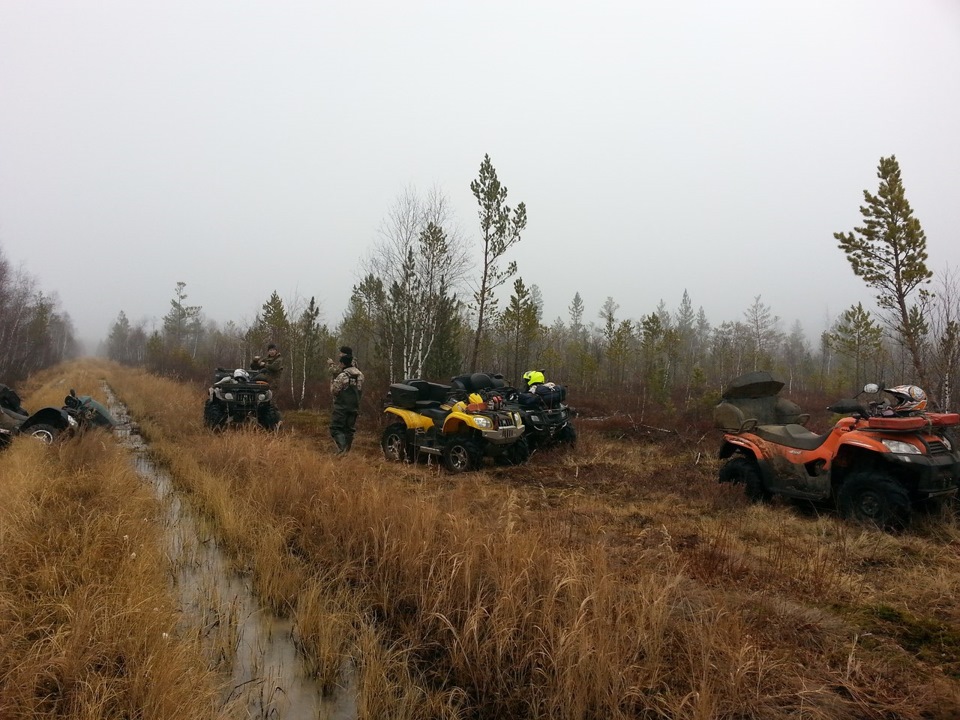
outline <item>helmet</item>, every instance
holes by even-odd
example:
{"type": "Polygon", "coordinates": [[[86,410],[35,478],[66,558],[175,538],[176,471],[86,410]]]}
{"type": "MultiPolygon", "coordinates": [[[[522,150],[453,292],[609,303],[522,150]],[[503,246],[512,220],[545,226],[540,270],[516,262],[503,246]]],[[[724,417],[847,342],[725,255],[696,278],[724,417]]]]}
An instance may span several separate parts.
{"type": "Polygon", "coordinates": [[[927,407],[927,397],[924,391],[920,387],[913,385],[901,385],[891,388],[886,388],[884,391],[893,396],[897,402],[892,409],[897,412],[922,411],[927,407]]]}
{"type": "Polygon", "coordinates": [[[526,372],[522,376],[528,387],[534,384],[545,383],[545,377],[542,371],[531,370],[526,372]]]}
{"type": "Polygon", "coordinates": [[[244,380],[249,379],[249,374],[245,370],[241,368],[237,368],[233,373],[233,377],[238,380],[242,379],[244,380]]]}

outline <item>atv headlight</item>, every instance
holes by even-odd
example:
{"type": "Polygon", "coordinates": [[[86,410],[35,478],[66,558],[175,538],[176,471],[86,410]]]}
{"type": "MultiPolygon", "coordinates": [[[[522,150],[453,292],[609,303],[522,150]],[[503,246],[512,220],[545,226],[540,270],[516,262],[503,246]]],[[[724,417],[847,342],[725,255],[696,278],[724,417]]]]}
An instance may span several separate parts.
{"type": "Polygon", "coordinates": [[[257,395],[258,402],[262,402],[266,401],[266,397],[267,397],[265,393],[261,393],[257,395]]]}
{"type": "Polygon", "coordinates": [[[233,401],[234,399],[233,393],[228,392],[224,392],[224,399],[229,401],[233,401]]]}
{"type": "Polygon", "coordinates": [[[512,414],[514,424],[517,428],[522,426],[522,419],[520,414],[516,412],[512,413],[512,414]]]}
{"type": "Polygon", "coordinates": [[[532,423],[538,423],[541,421],[540,420],[539,416],[535,415],[531,415],[530,419],[532,423]]]}
{"type": "Polygon", "coordinates": [[[476,416],[473,418],[477,427],[481,429],[490,429],[493,427],[493,423],[491,419],[483,416],[476,416]]]}
{"type": "Polygon", "coordinates": [[[78,423],[77,421],[72,415],[68,415],[67,417],[68,425],[73,428],[74,428],[78,427],[78,423]]]}
{"type": "Polygon", "coordinates": [[[903,441],[895,440],[889,440],[885,439],[881,441],[891,452],[899,454],[921,454],[921,450],[914,445],[903,441]]]}
{"type": "Polygon", "coordinates": [[[952,452],[953,448],[952,444],[948,437],[944,435],[940,437],[942,443],[947,449],[947,450],[952,452]]]}

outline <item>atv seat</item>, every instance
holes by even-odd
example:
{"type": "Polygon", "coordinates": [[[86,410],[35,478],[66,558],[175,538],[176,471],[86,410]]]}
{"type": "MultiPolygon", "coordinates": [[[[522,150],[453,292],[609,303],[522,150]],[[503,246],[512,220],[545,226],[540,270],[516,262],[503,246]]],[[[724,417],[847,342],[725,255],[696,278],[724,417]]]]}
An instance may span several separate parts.
{"type": "Polygon", "coordinates": [[[459,375],[452,379],[451,384],[454,390],[463,391],[468,393],[475,392],[480,392],[498,387],[493,377],[486,373],[475,373],[468,375],[459,375]]]}
{"type": "Polygon", "coordinates": [[[417,388],[417,405],[422,402],[441,403],[447,399],[451,389],[449,385],[435,383],[420,379],[405,380],[403,384],[417,388]]]}
{"type": "Polygon", "coordinates": [[[441,428],[444,420],[451,412],[450,408],[437,407],[433,408],[426,408],[422,410],[418,410],[420,414],[432,420],[434,424],[437,428],[441,428]]]}
{"type": "Polygon", "coordinates": [[[798,424],[786,424],[782,425],[758,425],[754,431],[756,435],[763,439],[776,444],[792,448],[806,450],[815,450],[824,443],[831,433],[819,435],[810,431],[798,424]]]}
{"type": "Polygon", "coordinates": [[[446,400],[450,392],[450,386],[430,382],[420,379],[411,379],[403,382],[391,384],[388,395],[388,402],[405,409],[420,411],[424,409],[436,408],[446,400]]]}
{"type": "Polygon", "coordinates": [[[14,410],[4,407],[0,408],[0,413],[6,415],[18,424],[22,423],[28,419],[29,419],[29,415],[16,412],[14,410]]]}

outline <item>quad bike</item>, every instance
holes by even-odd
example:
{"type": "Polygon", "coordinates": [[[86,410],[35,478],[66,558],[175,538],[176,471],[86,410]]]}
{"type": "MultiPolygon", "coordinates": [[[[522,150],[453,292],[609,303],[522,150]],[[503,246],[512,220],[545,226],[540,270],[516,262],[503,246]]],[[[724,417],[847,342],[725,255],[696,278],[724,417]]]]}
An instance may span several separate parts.
{"type": "MultiPolygon", "coordinates": [[[[576,430],[572,423],[573,410],[565,403],[565,389],[561,388],[555,397],[541,394],[521,391],[509,385],[501,374],[489,374],[493,384],[492,391],[502,395],[506,408],[520,413],[525,430],[525,437],[531,451],[564,444],[574,447],[577,437],[576,430]]],[[[471,375],[461,375],[452,380],[453,387],[466,391],[489,392],[487,388],[475,387],[471,375]]],[[[480,374],[480,383],[483,384],[486,374],[480,374]]]]}
{"type": "Polygon", "coordinates": [[[818,435],[803,427],[808,418],[795,404],[776,395],[784,385],[765,372],[753,372],[736,379],[730,385],[714,413],[715,424],[725,431],[719,457],[728,461],[720,468],[719,481],[743,484],[748,497],[757,502],[777,494],[792,498],[834,503],[842,516],[884,527],[903,527],[909,523],[913,509],[956,495],[960,472],[960,450],[948,435],[960,422],[960,414],[924,412],[926,402],[910,402],[911,395],[924,395],[917,387],[904,385],[884,390],[876,384],[867,384],[861,394],[887,393],[896,401],[892,404],[882,399],[863,405],[857,398],[839,401],[827,409],[842,416],[826,434],[818,435]]]}
{"type": "Polygon", "coordinates": [[[72,388],[64,400],[64,411],[77,421],[78,428],[93,427],[111,428],[117,425],[117,421],[112,416],[106,407],[88,395],[78,395],[72,388]]]}
{"type": "Polygon", "coordinates": [[[73,432],[78,426],[77,420],[63,408],[45,407],[32,414],[22,406],[20,397],[14,390],[4,385],[0,385],[0,448],[6,447],[15,435],[25,435],[49,444],[65,433],[73,432]]]}
{"type": "MultiPolygon", "coordinates": [[[[385,428],[381,441],[384,456],[389,460],[401,462],[436,456],[441,458],[445,467],[453,474],[478,469],[486,456],[502,463],[520,464],[530,456],[524,437],[524,429],[519,413],[504,409],[502,399],[495,394],[464,393],[447,385],[416,379],[391,385],[385,403],[384,413],[392,416],[394,421],[385,428]]],[[[493,387],[488,376],[487,383],[493,387]]]]}
{"type": "Polygon", "coordinates": [[[203,417],[205,426],[218,431],[231,424],[240,425],[254,421],[266,430],[275,430],[281,425],[281,414],[272,401],[273,394],[265,375],[239,368],[231,372],[223,368],[217,368],[204,407],[203,417]]]}

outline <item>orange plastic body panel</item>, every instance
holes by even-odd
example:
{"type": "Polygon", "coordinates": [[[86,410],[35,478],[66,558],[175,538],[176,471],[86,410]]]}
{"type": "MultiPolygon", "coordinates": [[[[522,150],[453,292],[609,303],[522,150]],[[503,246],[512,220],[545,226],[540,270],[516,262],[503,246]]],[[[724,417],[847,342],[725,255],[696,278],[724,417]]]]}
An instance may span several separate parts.
{"type": "Polygon", "coordinates": [[[939,427],[960,425],[960,414],[956,413],[928,413],[927,416],[933,426],[939,427]]]}
{"type": "Polygon", "coordinates": [[[923,428],[930,429],[932,424],[927,417],[903,418],[875,418],[865,419],[843,418],[838,421],[825,441],[817,449],[807,450],[781,445],[762,438],[751,432],[724,434],[727,442],[750,451],[759,458],[785,457],[791,464],[804,464],[812,461],[823,460],[829,469],[842,446],[855,447],[879,453],[890,452],[882,443],[883,438],[903,440],[905,431],[911,433],[917,438],[937,439],[934,435],[923,432],[923,428]],[[884,427],[876,427],[875,420],[883,420],[884,427]]]}
{"type": "Polygon", "coordinates": [[[918,430],[930,424],[926,418],[918,416],[914,417],[871,417],[866,422],[866,427],[873,429],[897,431],[903,431],[918,430]]]}

